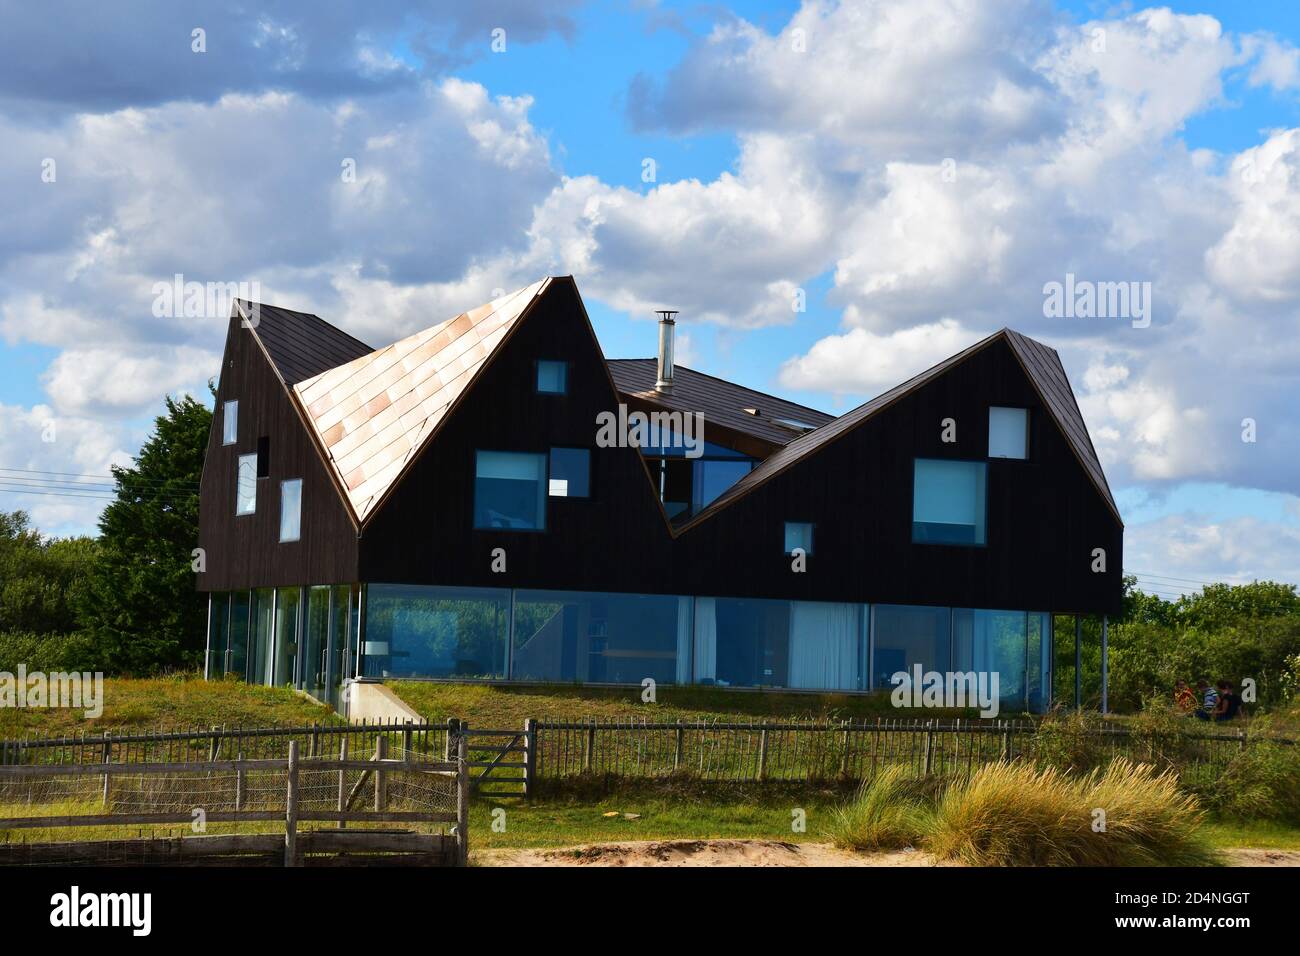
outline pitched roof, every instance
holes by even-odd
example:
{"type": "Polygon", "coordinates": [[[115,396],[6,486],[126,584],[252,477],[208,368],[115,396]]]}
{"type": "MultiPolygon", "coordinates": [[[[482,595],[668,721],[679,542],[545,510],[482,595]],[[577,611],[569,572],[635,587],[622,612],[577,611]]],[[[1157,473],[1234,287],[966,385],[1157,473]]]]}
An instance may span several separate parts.
{"type": "Polygon", "coordinates": [[[372,352],[372,348],[313,314],[239,300],[239,305],[247,310],[250,306],[256,311],[257,321],[251,328],[277,372],[286,385],[291,387],[308,378],[372,352]]]}
{"type": "Polygon", "coordinates": [[[895,402],[996,341],[1006,340],[1090,478],[1122,526],[1122,521],[1056,350],[1004,328],[823,426],[796,439],[766,459],[678,529],[678,533],[696,525],[763,483],[806,458],[895,402]]]}
{"type": "Polygon", "coordinates": [[[819,428],[834,420],[834,416],[678,365],[674,370],[673,390],[667,394],[654,390],[658,370],[656,358],[608,360],[607,364],[619,393],[645,400],[675,411],[702,412],[706,420],[777,445],[785,445],[810,429],[784,425],[781,421],[796,422],[819,428]]]}
{"type": "Polygon", "coordinates": [[[377,504],[433,434],[503,340],[552,280],[548,278],[296,384],[293,389],[329,463],[335,471],[359,525],[374,511],[377,504]]]}

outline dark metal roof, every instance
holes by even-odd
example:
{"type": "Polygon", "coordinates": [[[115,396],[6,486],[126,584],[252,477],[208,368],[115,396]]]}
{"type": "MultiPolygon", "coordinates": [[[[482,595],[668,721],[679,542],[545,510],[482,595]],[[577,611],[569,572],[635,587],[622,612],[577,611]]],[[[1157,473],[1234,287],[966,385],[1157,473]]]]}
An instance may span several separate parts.
{"type": "Polygon", "coordinates": [[[679,529],[683,531],[706,519],[768,480],[804,459],[909,393],[916,390],[995,341],[1005,338],[1084,468],[1118,521],[1122,521],[1056,350],[1004,328],[825,425],[792,441],[762,462],[679,529]]]}
{"type": "Polygon", "coordinates": [[[329,369],[345,364],[374,351],[371,347],[312,314],[294,311],[271,305],[247,303],[240,301],[244,307],[253,306],[257,311],[257,325],[252,329],[284,383],[290,387],[329,369]]]}
{"type": "Polygon", "coordinates": [[[614,359],[606,362],[617,389],[621,394],[654,403],[671,411],[702,412],[706,421],[726,427],[776,445],[786,445],[809,431],[782,424],[778,420],[804,423],[818,430],[835,420],[834,416],[717,378],[679,365],[675,367],[672,392],[666,394],[655,390],[657,359],[614,359]],[[749,413],[745,409],[755,409],[758,414],[749,413]]]}

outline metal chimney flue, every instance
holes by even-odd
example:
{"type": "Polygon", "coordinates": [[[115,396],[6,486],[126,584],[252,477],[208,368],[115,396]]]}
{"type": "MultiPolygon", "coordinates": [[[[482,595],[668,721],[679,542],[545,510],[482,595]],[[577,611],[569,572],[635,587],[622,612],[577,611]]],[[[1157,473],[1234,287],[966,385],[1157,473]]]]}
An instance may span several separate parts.
{"type": "Polygon", "coordinates": [[[657,380],[655,384],[656,391],[667,394],[672,391],[674,372],[674,336],[675,322],[673,317],[679,313],[675,310],[657,310],[660,318],[657,380]]]}

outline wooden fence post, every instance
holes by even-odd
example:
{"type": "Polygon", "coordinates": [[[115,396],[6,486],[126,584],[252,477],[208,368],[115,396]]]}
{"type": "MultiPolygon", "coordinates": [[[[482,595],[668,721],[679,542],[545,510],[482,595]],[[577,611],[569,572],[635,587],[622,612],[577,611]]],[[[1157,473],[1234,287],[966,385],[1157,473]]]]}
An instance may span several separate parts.
{"type": "MultiPolygon", "coordinates": [[[[386,779],[384,771],[377,766],[375,772],[374,810],[378,812],[384,811],[386,802],[386,779]]],[[[387,742],[385,737],[381,735],[376,739],[375,761],[381,761],[386,758],[387,750],[387,742]]]]}
{"type": "Polygon", "coordinates": [[[298,741],[291,739],[289,743],[287,782],[285,860],[285,867],[293,867],[297,866],[296,849],[296,832],[298,812],[298,741]]]}
{"type": "Polygon", "coordinates": [[[923,741],[923,775],[927,777],[932,773],[933,761],[934,721],[932,718],[927,724],[925,735],[923,741]]]}
{"type": "Polygon", "coordinates": [[[412,731],[410,727],[411,722],[408,718],[406,722],[406,726],[403,732],[403,739],[404,759],[410,762],[413,740],[412,735],[412,731]]]}
{"type": "Polygon", "coordinates": [[[523,793],[525,800],[532,795],[537,769],[537,721],[532,718],[526,718],[524,725],[525,736],[524,740],[525,746],[523,793]]]}
{"type": "Polygon", "coordinates": [[[210,739],[209,755],[208,758],[210,762],[216,761],[219,752],[220,742],[220,738],[218,735],[220,728],[214,725],[211,729],[213,733],[210,739]]]}
{"type": "Polygon", "coordinates": [[[458,720],[452,716],[447,719],[447,727],[444,746],[444,762],[451,762],[456,759],[457,749],[455,738],[457,734],[458,724],[458,720]]]}
{"type": "MultiPolygon", "coordinates": [[[[341,816],[347,806],[347,772],[345,768],[340,768],[338,772],[337,793],[337,809],[341,816]]],[[[340,745],[340,761],[347,761],[349,753],[349,736],[343,735],[340,745]]],[[[339,829],[346,829],[346,821],[340,818],[337,825],[339,829]]]]}
{"type": "Polygon", "coordinates": [[[458,862],[461,866],[467,865],[468,853],[469,809],[469,779],[467,761],[467,749],[465,737],[459,736],[457,746],[457,822],[456,826],[458,862]]]}
{"type": "MultiPolygon", "coordinates": [[[[102,790],[103,807],[109,807],[111,798],[111,775],[106,773],[103,775],[102,790]]],[[[111,750],[112,746],[109,733],[105,730],[102,757],[102,762],[106,764],[111,762],[111,750]]]]}
{"type": "Polygon", "coordinates": [[[766,773],[768,750],[768,729],[764,726],[760,731],[758,762],[756,779],[762,781],[765,777],[766,773]]]}
{"type": "Polygon", "coordinates": [[[675,744],[673,766],[673,770],[676,771],[680,768],[684,754],[684,728],[680,717],[677,722],[675,733],[675,744]]]}
{"type": "MultiPolygon", "coordinates": [[[[236,769],[236,788],[234,808],[236,812],[243,810],[243,803],[245,783],[245,771],[241,769],[236,769]]],[[[243,761],[243,753],[241,750],[236,757],[237,764],[243,761]]]]}
{"type": "Polygon", "coordinates": [[[583,767],[584,771],[591,771],[593,764],[593,755],[595,747],[596,737],[596,726],[594,722],[589,727],[587,733],[586,748],[584,754],[584,763],[583,767]]]}

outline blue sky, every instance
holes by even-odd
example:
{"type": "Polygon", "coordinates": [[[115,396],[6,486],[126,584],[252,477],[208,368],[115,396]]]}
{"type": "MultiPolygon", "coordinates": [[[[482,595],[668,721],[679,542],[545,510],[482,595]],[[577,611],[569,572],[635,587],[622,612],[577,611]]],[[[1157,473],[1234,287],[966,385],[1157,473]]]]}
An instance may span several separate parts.
{"type": "MultiPolygon", "coordinates": [[[[1046,340],[1061,352],[1127,521],[1130,566],[1183,581],[1300,576],[1300,522],[1295,463],[1300,265],[1288,252],[1300,232],[1300,174],[1290,133],[1300,126],[1300,8],[1290,3],[1177,2],[1160,7],[1067,0],[819,3],[525,2],[340,5],[314,18],[303,4],[271,3],[258,10],[214,0],[187,11],[145,0],[137,26],[70,3],[0,5],[9,28],[0,46],[0,134],[17,146],[0,171],[20,184],[0,206],[0,405],[0,466],[97,475],[135,450],[166,390],[197,392],[217,370],[221,322],[161,323],[141,313],[152,281],[180,272],[215,281],[259,280],[269,299],[316,312],[378,345],[547,272],[574,272],[609,357],[652,355],[654,306],[679,308],[686,364],[838,414],[1004,324],[1046,340]],[[1052,324],[1041,313],[1041,285],[1065,273],[1153,281],[1160,309],[1151,329],[1052,324]],[[317,179],[343,156],[358,157],[359,190],[317,179]],[[932,175],[948,157],[957,164],[960,200],[933,188],[932,175]],[[56,154],[60,182],[36,186],[32,164],[56,154]],[[1258,443],[1237,439],[1242,418],[1259,419],[1258,443]],[[64,428],[55,444],[33,438],[50,418],[64,428]],[[1259,188],[1241,186],[1243,164],[1266,173],[1259,188]],[[206,30],[207,51],[190,50],[192,27],[206,30]],[[494,28],[506,29],[506,51],[491,51],[494,28]],[[787,307],[794,288],[806,295],[806,312],[787,307]],[[1105,30],[1105,50],[1090,50],[1095,26],[1105,30]]],[[[27,506],[45,529],[65,534],[93,527],[96,504],[2,493],[5,507],[27,506]]]]}

